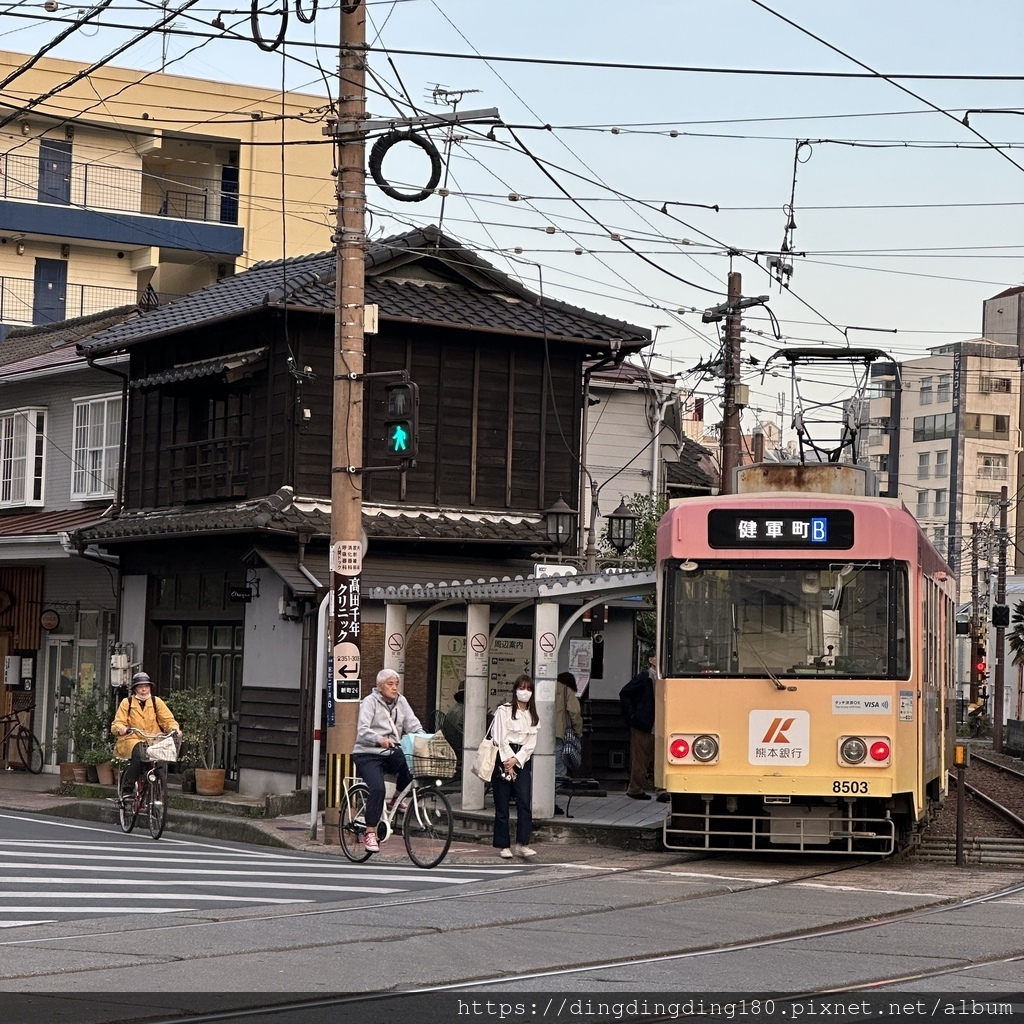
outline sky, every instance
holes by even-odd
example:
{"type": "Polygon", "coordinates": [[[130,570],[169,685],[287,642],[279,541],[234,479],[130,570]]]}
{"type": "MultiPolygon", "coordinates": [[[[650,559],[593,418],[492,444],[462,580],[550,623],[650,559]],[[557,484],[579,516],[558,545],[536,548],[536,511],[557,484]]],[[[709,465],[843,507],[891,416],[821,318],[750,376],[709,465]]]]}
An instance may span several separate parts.
{"type": "MultiPolygon", "coordinates": [[[[762,364],[779,346],[873,346],[902,361],[924,355],[930,346],[979,336],[983,300],[1024,281],[1021,259],[1024,210],[1024,7],[1016,0],[978,0],[969,6],[944,0],[636,0],[628,4],[597,0],[380,0],[366,4],[370,52],[369,111],[379,117],[446,111],[438,85],[458,94],[460,110],[496,107],[506,127],[466,126],[445,163],[447,198],[399,204],[370,184],[368,229],[374,239],[431,222],[534,290],[656,331],[652,365],[708,398],[710,420],[721,383],[705,369],[720,351],[716,325],[701,323],[701,311],[724,301],[728,271],[741,272],[744,297],[766,295],[775,323],[758,305],[745,312],[743,346],[753,414],[775,419],[780,393],[790,402],[788,370],[762,377],[762,364]],[[795,254],[785,288],[765,266],[785,240],[795,254]],[[542,61],[571,61],[612,66],[557,66],[542,61]],[[1011,81],[984,81],[981,76],[1018,76],[1011,81]]],[[[321,94],[336,89],[338,4],[321,2],[309,26],[291,14],[283,48],[265,53],[249,39],[250,5],[224,10],[203,0],[174,21],[175,34],[148,36],[115,59],[116,65],[264,86],[321,94]],[[218,12],[228,31],[210,27],[218,12]]],[[[114,0],[91,29],[64,40],[51,55],[91,61],[131,37],[118,24],[149,25],[160,17],[161,3],[114,0]]],[[[55,36],[76,8],[0,2],[0,47],[30,54],[55,36]]],[[[383,168],[393,184],[423,185],[428,169],[425,155],[409,147],[392,149],[383,168]]],[[[850,373],[813,369],[804,380],[836,402],[849,395],[850,373]]],[[[260,19],[265,36],[274,34],[280,19],[269,12],[260,19]]],[[[278,11],[283,0],[257,0],[264,11],[278,11]]],[[[444,131],[431,137],[444,150],[444,131]]]]}

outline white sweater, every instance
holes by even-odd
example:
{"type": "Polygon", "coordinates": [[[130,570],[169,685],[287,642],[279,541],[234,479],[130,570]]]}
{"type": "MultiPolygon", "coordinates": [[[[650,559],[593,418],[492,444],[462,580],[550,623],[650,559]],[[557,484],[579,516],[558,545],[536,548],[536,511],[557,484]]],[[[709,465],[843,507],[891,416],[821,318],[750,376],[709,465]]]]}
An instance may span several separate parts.
{"type": "Polygon", "coordinates": [[[491,737],[499,749],[499,760],[503,763],[511,757],[515,757],[519,765],[523,767],[530,758],[535,748],[538,734],[538,726],[532,724],[529,710],[517,709],[516,718],[512,718],[512,704],[503,704],[496,709],[493,720],[491,737]],[[511,750],[510,744],[517,744],[521,748],[517,753],[511,750]]]}

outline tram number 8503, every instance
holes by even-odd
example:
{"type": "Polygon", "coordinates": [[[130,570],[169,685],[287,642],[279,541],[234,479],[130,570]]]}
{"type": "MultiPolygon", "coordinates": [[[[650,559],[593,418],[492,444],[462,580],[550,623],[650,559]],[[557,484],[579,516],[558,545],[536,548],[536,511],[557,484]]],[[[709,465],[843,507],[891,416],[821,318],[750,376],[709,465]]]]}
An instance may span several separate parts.
{"type": "Polygon", "coordinates": [[[837,781],[833,781],[832,788],[834,793],[845,794],[868,794],[869,790],[869,784],[865,781],[837,781]]]}

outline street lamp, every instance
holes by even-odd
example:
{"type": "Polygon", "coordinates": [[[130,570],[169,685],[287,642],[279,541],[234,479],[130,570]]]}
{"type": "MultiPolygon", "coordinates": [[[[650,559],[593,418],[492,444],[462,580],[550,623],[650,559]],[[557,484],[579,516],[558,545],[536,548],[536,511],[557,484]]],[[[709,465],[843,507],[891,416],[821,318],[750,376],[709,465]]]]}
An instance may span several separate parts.
{"type": "Polygon", "coordinates": [[[608,523],[608,541],[620,556],[632,545],[635,539],[635,525],[638,517],[626,504],[623,498],[618,508],[613,512],[606,516],[608,523]]]}
{"type": "Polygon", "coordinates": [[[561,496],[544,514],[547,538],[559,553],[575,535],[578,513],[571,509],[561,496]]]}

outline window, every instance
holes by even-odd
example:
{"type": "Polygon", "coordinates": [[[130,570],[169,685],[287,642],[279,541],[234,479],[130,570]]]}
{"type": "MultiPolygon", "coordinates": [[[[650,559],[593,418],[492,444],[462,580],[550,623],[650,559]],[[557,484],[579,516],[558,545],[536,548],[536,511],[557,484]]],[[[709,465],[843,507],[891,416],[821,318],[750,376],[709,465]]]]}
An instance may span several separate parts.
{"type": "Polygon", "coordinates": [[[946,478],[949,474],[948,452],[944,450],[936,452],[935,465],[935,476],[938,478],[946,478]]]}
{"type": "Polygon", "coordinates": [[[949,402],[950,398],[951,375],[946,374],[939,377],[936,398],[937,403],[949,402]]]}
{"type": "Polygon", "coordinates": [[[924,405],[931,404],[933,396],[932,387],[932,377],[923,377],[920,382],[919,399],[919,404],[924,405]]]}
{"type": "Polygon", "coordinates": [[[81,499],[113,496],[116,489],[121,421],[121,396],[112,396],[74,403],[74,455],[71,498],[81,499]]]}
{"type": "Polygon", "coordinates": [[[988,439],[1009,439],[1009,416],[988,414],[968,413],[964,419],[966,436],[988,439]]]}
{"type": "Polygon", "coordinates": [[[978,477],[984,479],[1006,480],[1008,473],[1008,460],[1006,454],[979,454],[978,477]]]}
{"type": "Polygon", "coordinates": [[[915,417],[913,421],[913,440],[917,442],[922,441],[939,440],[953,437],[956,429],[956,415],[952,413],[941,414],[921,417],[915,417]]]}
{"type": "Polygon", "coordinates": [[[916,514],[919,518],[928,515],[929,507],[929,490],[917,491],[917,512],[916,514]]]}
{"type": "Polygon", "coordinates": [[[948,491],[944,489],[938,489],[935,491],[934,516],[944,516],[948,514],[947,504],[948,496],[948,491]]]}
{"type": "Polygon", "coordinates": [[[1000,393],[1007,394],[1011,393],[1012,387],[1011,378],[982,376],[980,379],[980,389],[981,393],[1000,393]]]}
{"type": "Polygon", "coordinates": [[[930,453],[919,453],[918,458],[918,472],[917,474],[919,479],[927,479],[930,475],[930,453]]]}
{"type": "Polygon", "coordinates": [[[0,506],[43,505],[43,480],[46,414],[44,409],[20,409],[0,414],[0,506]]]}
{"type": "Polygon", "coordinates": [[[989,513],[991,509],[997,508],[1000,498],[1000,494],[989,492],[976,492],[976,515],[980,517],[989,513]]]}
{"type": "Polygon", "coordinates": [[[940,551],[944,548],[946,541],[946,527],[936,527],[933,532],[933,540],[934,544],[940,551]]]}

